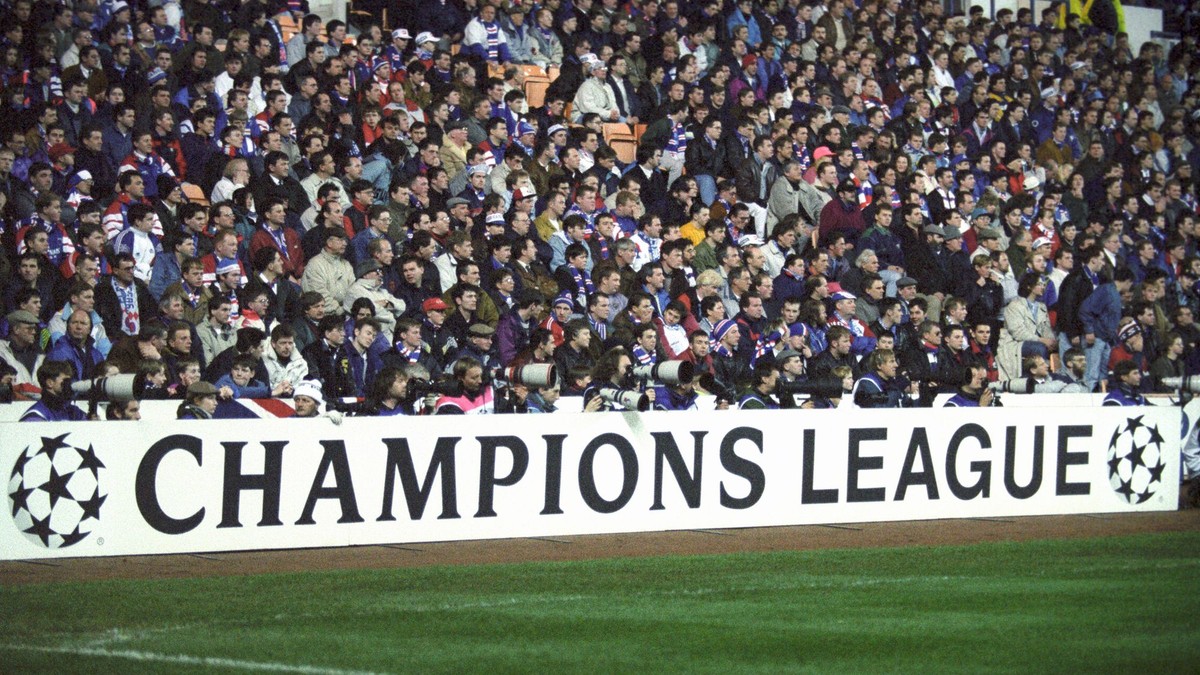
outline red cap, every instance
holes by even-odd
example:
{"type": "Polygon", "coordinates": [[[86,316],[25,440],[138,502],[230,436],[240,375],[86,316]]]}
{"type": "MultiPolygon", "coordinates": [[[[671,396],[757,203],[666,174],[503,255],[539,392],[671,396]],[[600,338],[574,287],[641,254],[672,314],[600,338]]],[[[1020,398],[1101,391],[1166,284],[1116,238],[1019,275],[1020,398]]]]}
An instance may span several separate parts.
{"type": "Polygon", "coordinates": [[[753,54],[748,54],[743,57],[742,62],[742,66],[743,68],[753,64],[757,64],[757,57],[753,54]]]}
{"type": "Polygon", "coordinates": [[[448,308],[447,304],[439,297],[435,297],[427,300],[422,304],[422,312],[437,311],[446,311],[448,308]]]}

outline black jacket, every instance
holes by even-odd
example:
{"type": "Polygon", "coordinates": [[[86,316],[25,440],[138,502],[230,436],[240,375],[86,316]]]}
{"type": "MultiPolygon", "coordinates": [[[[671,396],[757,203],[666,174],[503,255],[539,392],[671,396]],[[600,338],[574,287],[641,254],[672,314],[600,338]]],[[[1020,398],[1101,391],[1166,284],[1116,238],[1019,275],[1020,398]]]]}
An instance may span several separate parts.
{"type": "MultiPolygon", "coordinates": [[[[111,277],[103,277],[95,287],[95,309],[100,316],[106,331],[110,338],[115,343],[120,336],[128,334],[123,330],[121,305],[111,282],[111,277]]],[[[146,284],[135,277],[134,282],[139,315],[142,322],[148,321],[156,315],[156,304],[146,284]]]]}

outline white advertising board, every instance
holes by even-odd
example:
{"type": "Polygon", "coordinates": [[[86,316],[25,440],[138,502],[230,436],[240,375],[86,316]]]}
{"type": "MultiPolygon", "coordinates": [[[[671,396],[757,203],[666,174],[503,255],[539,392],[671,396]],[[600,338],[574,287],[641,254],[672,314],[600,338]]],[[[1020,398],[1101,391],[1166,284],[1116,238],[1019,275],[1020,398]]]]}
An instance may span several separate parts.
{"type": "Polygon", "coordinates": [[[1176,509],[1179,484],[1181,411],[1176,407],[1090,408],[963,409],[775,411],[567,414],[529,416],[348,418],[340,427],[325,420],[277,419],[161,422],[0,424],[0,468],[9,476],[4,514],[0,515],[0,560],[268,549],[668,530],[950,518],[1165,510],[1176,509]]]}

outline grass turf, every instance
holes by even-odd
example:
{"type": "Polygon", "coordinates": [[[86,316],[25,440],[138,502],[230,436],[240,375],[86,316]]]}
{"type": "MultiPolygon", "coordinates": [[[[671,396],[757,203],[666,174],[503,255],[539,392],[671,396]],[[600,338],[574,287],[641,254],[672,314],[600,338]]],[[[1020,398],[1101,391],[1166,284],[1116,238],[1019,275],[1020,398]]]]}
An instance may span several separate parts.
{"type": "Polygon", "coordinates": [[[1200,661],[1200,621],[1193,592],[1200,569],[1200,534],[1188,533],[1080,540],[885,549],[869,549],[314,573],[186,580],[121,581],[0,588],[0,672],[203,672],[262,669],[284,672],[541,671],[632,671],[653,667],[692,672],[1030,672],[1196,672],[1200,661]]]}

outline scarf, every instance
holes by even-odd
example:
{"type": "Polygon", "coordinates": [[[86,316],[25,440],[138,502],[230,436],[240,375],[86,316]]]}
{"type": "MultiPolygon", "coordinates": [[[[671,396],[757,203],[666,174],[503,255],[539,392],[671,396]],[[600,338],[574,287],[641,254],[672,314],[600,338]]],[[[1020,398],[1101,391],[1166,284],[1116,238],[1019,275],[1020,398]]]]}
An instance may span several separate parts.
{"type": "Polygon", "coordinates": [[[582,274],[582,272],[573,266],[567,264],[567,268],[576,286],[577,293],[582,293],[588,296],[592,295],[595,291],[595,287],[591,278],[582,274]]]}
{"type": "Polygon", "coordinates": [[[648,352],[639,344],[632,347],[631,354],[633,358],[638,365],[654,365],[657,359],[656,354],[648,352]]]}
{"type": "Polygon", "coordinates": [[[759,360],[772,352],[774,348],[782,338],[782,334],[778,331],[774,331],[769,334],[759,337],[756,343],[754,354],[752,355],[750,364],[752,368],[756,366],[759,360]]]}
{"type": "Polygon", "coordinates": [[[118,299],[121,312],[122,331],[127,335],[136,336],[140,330],[140,316],[137,301],[136,285],[132,284],[127,288],[123,287],[113,278],[110,282],[118,299]]]}
{"type": "Polygon", "coordinates": [[[417,363],[421,354],[421,348],[417,347],[410,350],[403,347],[403,343],[397,343],[396,349],[400,356],[405,359],[409,363],[413,364],[417,363]]]}

